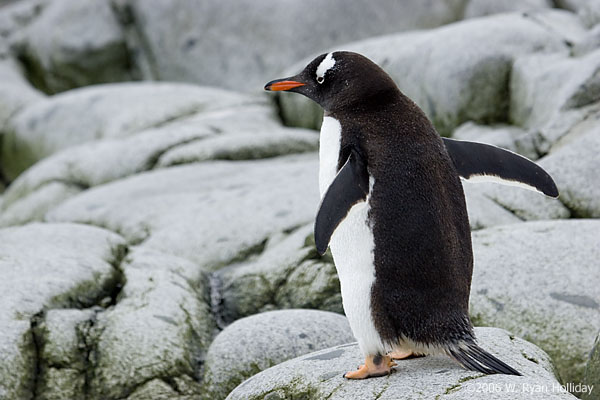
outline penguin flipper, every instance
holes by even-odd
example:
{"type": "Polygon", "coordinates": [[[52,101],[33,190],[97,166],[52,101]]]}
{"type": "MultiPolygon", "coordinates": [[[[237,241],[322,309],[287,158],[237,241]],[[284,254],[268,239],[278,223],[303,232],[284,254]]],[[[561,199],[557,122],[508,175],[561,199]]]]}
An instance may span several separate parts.
{"type": "Polygon", "coordinates": [[[524,157],[512,152],[495,146],[472,142],[443,138],[447,150],[460,176],[467,180],[478,181],[492,181],[513,186],[518,186],[543,193],[547,196],[555,198],[559,195],[557,187],[550,175],[535,163],[524,157]]]}
{"type": "Polygon", "coordinates": [[[365,161],[355,150],[351,150],[349,157],[343,166],[339,171],[323,197],[317,214],[314,228],[315,242],[319,254],[323,255],[327,249],[332,235],[335,230],[348,214],[351,208],[359,202],[365,201],[369,191],[369,177],[365,161]]]}

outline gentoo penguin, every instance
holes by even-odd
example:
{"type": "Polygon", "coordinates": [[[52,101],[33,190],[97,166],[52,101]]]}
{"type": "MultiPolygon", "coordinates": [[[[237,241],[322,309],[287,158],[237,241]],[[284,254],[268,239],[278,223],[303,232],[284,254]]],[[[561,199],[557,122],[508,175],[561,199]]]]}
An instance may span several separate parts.
{"type": "Polygon", "coordinates": [[[520,375],[516,370],[479,347],[476,343],[468,309],[473,260],[469,222],[460,178],[480,180],[486,178],[524,186],[553,197],[558,197],[558,191],[551,177],[536,164],[514,153],[489,145],[441,138],[421,109],[401,92],[393,81],[380,67],[359,54],[339,51],[318,56],[298,75],[269,82],[264,89],[272,91],[284,90],[303,94],[323,107],[325,112],[320,135],[320,162],[319,181],[321,200],[315,223],[315,243],[321,255],[330,246],[340,281],[344,310],[366,362],[357,369],[345,374],[345,378],[358,379],[389,374],[394,361],[414,355],[446,354],[466,368],[488,374],[497,373],[520,375]]]}

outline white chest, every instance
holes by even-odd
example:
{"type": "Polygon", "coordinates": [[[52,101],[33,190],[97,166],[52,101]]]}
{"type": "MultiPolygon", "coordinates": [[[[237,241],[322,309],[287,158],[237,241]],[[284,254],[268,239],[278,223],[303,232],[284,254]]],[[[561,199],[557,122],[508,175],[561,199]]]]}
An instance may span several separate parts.
{"type": "MultiPolygon", "coordinates": [[[[374,242],[372,233],[367,223],[369,205],[368,199],[353,206],[344,220],[340,224],[332,236],[330,246],[340,281],[344,309],[354,334],[364,354],[374,354],[386,350],[373,324],[370,307],[371,288],[375,278],[374,262],[373,258],[374,242]]],[[[321,128],[319,156],[320,161],[319,182],[321,196],[322,198],[336,175],[340,148],[341,134],[341,123],[332,117],[325,117],[321,128]]],[[[371,178],[370,183],[372,189],[374,182],[371,178]]]]}
{"type": "Polygon", "coordinates": [[[332,117],[324,117],[321,129],[320,136],[319,159],[320,163],[319,172],[319,186],[321,197],[325,194],[325,192],[335,177],[338,163],[341,139],[341,125],[339,121],[332,117]]]}

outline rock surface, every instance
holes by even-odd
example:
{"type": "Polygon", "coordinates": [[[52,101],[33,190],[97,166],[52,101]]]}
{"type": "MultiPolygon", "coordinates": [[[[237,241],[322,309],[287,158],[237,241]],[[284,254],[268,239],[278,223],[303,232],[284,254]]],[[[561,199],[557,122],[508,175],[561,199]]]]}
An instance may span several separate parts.
{"type": "Polygon", "coordinates": [[[218,335],[210,346],[206,358],[202,399],[222,399],[244,380],[261,371],[287,360],[315,351],[350,342],[354,339],[346,318],[342,315],[322,311],[297,309],[266,312],[238,320],[229,326],[218,335]]]}
{"type": "Polygon", "coordinates": [[[473,233],[474,265],[470,312],[475,324],[501,327],[538,345],[551,356],[563,382],[582,382],[588,355],[600,328],[600,295],[597,288],[600,277],[597,261],[600,257],[600,241],[598,237],[600,222],[596,220],[572,220],[568,221],[541,221],[507,225],[481,230],[473,233]]]}
{"type": "MultiPolygon", "coordinates": [[[[217,110],[206,110],[200,109],[192,114],[166,121],[159,126],[119,136],[107,133],[113,137],[92,141],[63,149],[41,161],[19,176],[11,185],[6,195],[6,201],[0,207],[0,227],[43,219],[46,213],[57,205],[85,189],[127,177],[148,170],[188,163],[219,159],[228,160],[246,160],[316,150],[318,137],[313,131],[281,127],[272,110],[265,102],[257,101],[252,97],[239,97],[248,99],[248,104],[239,104],[235,102],[217,110]]],[[[105,100],[97,100],[95,104],[108,103],[114,99],[116,90],[104,90],[99,96],[105,100]]],[[[108,113],[98,111],[100,122],[109,117],[108,113]]],[[[152,94],[152,85],[146,84],[145,91],[152,94]]],[[[154,86],[159,95],[164,84],[154,86]]],[[[77,135],[79,131],[72,129],[72,135],[77,135]]],[[[63,120],[62,125],[68,125],[68,121],[63,120]]],[[[122,132],[117,126],[116,131],[122,132]]]]}
{"type": "Polygon", "coordinates": [[[287,235],[272,236],[265,244],[264,250],[253,259],[221,269],[215,275],[219,288],[217,301],[220,318],[224,325],[237,319],[274,308],[314,308],[343,313],[339,284],[336,272],[330,254],[320,257],[314,247],[314,242],[312,238],[313,224],[309,223],[287,235]]]}
{"type": "Polygon", "coordinates": [[[386,377],[357,381],[346,380],[342,375],[364,361],[356,344],[342,345],[306,355],[285,362],[260,373],[242,383],[228,396],[228,400],[279,399],[297,398],[310,399],[347,399],[351,398],[370,399],[438,399],[451,398],[464,399],[468,398],[505,399],[575,399],[573,395],[552,388],[559,385],[554,375],[551,363],[547,355],[534,345],[510,335],[505,331],[492,328],[476,328],[476,334],[482,346],[520,371],[525,376],[487,375],[465,370],[445,356],[431,356],[399,361],[392,374],[386,377]],[[534,387],[546,388],[544,393],[531,393],[534,387]]]}
{"type": "Polygon", "coordinates": [[[123,279],[120,262],[124,254],[125,244],[120,236],[99,228],[70,224],[35,224],[26,226],[0,230],[0,270],[2,274],[0,289],[4,294],[0,303],[0,356],[0,397],[10,399],[30,398],[34,389],[35,374],[42,339],[36,334],[34,329],[44,317],[43,312],[50,309],[73,308],[87,308],[103,302],[111,303],[111,296],[115,296],[123,279]]]}
{"type": "MultiPolygon", "coordinates": [[[[331,50],[343,49],[364,54],[383,68],[395,81],[401,90],[421,107],[430,118],[441,134],[449,135],[455,127],[469,120],[485,123],[507,121],[511,96],[509,89],[513,61],[521,56],[533,53],[559,53],[568,54],[569,49],[561,32],[547,30],[544,22],[535,15],[514,13],[468,20],[424,32],[412,32],[379,37],[349,44],[331,50]],[[463,44],[468,40],[469,46],[463,44]]],[[[316,127],[320,120],[311,102],[300,96],[281,96],[282,117],[289,124],[306,127],[316,127]]],[[[309,57],[288,70],[283,76],[300,71],[313,57],[309,57]]],[[[579,24],[578,20],[569,13],[547,10],[552,15],[558,13],[572,24],[579,24]]]]}
{"type": "Polygon", "coordinates": [[[267,0],[243,0],[233,4],[195,0],[179,0],[168,3],[158,0],[148,1],[126,0],[118,2],[130,28],[129,47],[141,55],[135,59],[149,78],[164,80],[181,80],[245,91],[258,91],[268,80],[276,78],[276,74],[299,59],[321,49],[349,41],[399,31],[437,26],[460,19],[465,0],[449,0],[430,2],[412,0],[401,3],[386,0],[373,7],[360,1],[337,0],[324,3],[318,0],[275,2],[267,0]]]}
{"type": "Polygon", "coordinates": [[[130,394],[134,389],[155,377],[159,377],[164,380],[187,379],[196,387],[194,393],[199,394],[197,383],[201,362],[212,338],[215,327],[209,304],[208,277],[198,266],[185,259],[156,252],[137,249],[128,256],[123,265],[126,283],[114,308],[98,316],[90,335],[95,343],[94,377],[89,384],[89,390],[92,398],[122,398],[130,394]]]}
{"type": "Polygon", "coordinates": [[[443,357],[402,361],[392,376],[363,382],[345,382],[340,375],[362,362],[354,344],[286,361],[304,352],[352,340],[343,316],[320,311],[286,311],[293,307],[343,313],[338,278],[329,252],[320,257],[314,249],[313,220],[319,203],[317,133],[280,124],[319,127],[322,115],[302,97],[242,94],[260,91],[265,81],[299,71],[314,54],[341,48],[365,53],[389,71],[404,91],[421,105],[444,135],[498,145],[533,158],[555,178],[562,196],[551,200],[536,193],[494,184],[464,184],[473,238],[476,265],[472,291],[472,317],[476,323],[503,327],[543,348],[551,356],[564,383],[598,384],[599,274],[598,220],[573,219],[600,217],[598,168],[600,110],[598,0],[528,0],[517,2],[481,0],[381,1],[376,8],[357,1],[242,0],[234,4],[193,0],[120,0],[100,1],[0,0],[0,293],[0,399],[133,400],[223,398],[242,379],[271,366],[237,388],[231,397],[317,398],[573,398],[559,391],[548,356],[532,345],[499,330],[477,329],[484,346],[524,372],[526,377],[482,376],[461,369],[443,357]],[[82,85],[131,79],[175,80],[187,83],[118,83],[71,89],[82,85]],[[465,17],[470,19],[434,29],[400,33],[405,30],[436,27],[465,17]],[[222,87],[195,86],[192,82],[222,87]]]}
{"type": "Polygon", "coordinates": [[[111,9],[110,2],[102,0],[92,0],[83,2],[76,0],[64,0],[59,2],[47,1],[39,15],[14,39],[13,49],[17,56],[26,67],[29,79],[46,93],[54,93],[86,85],[129,80],[132,76],[129,70],[128,52],[123,31],[111,9]]]}
{"type": "Polygon", "coordinates": [[[517,2],[490,0],[470,0],[467,5],[464,12],[465,18],[472,18],[501,13],[519,11],[524,12],[550,8],[552,6],[551,1],[545,0],[526,0],[517,2]]]}
{"type": "MultiPolygon", "coordinates": [[[[600,70],[600,51],[594,51],[582,57],[575,58],[571,57],[565,58],[560,54],[533,55],[519,58],[514,65],[510,81],[511,94],[510,119],[515,124],[529,128],[534,127],[542,127],[552,122],[553,117],[559,112],[565,112],[569,110],[581,108],[596,102],[600,99],[600,80],[598,71],[600,70]]],[[[537,145],[541,154],[547,153],[550,146],[561,137],[551,137],[541,128],[541,136],[537,145]]]]}
{"type": "Polygon", "coordinates": [[[595,389],[582,398],[590,400],[594,399],[598,399],[600,396],[596,390],[600,387],[600,333],[596,338],[595,342],[586,367],[585,375],[584,384],[592,386],[595,389]]]}
{"type": "Polygon", "coordinates": [[[210,88],[170,83],[129,83],[125,84],[101,85],[66,92],[36,103],[24,109],[12,119],[4,138],[2,162],[5,173],[11,180],[32,164],[60,150],[80,144],[101,139],[125,138],[143,130],[161,125],[184,116],[190,116],[200,112],[204,113],[234,109],[242,105],[264,104],[264,100],[251,96],[210,88]],[[87,116],[82,120],[81,115],[87,116]]]}
{"type": "Polygon", "coordinates": [[[22,75],[20,68],[17,63],[12,60],[8,59],[6,60],[0,60],[0,135],[2,135],[10,118],[25,106],[43,98],[42,94],[31,86],[22,75]]]}
{"type": "Polygon", "coordinates": [[[186,258],[211,270],[217,269],[234,261],[247,251],[251,254],[261,248],[263,241],[271,235],[311,221],[318,206],[317,179],[315,156],[311,154],[248,162],[210,162],[173,167],[141,174],[88,190],[54,208],[46,217],[48,221],[80,221],[108,228],[123,235],[131,243],[143,243],[143,247],[186,258]]]}
{"type": "Polygon", "coordinates": [[[600,218],[600,177],[596,172],[600,167],[600,160],[598,156],[600,149],[600,136],[597,131],[600,120],[600,113],[593,118],[588,119],[586,129],[571,133],[575,138],[566,137],[560,147],[556,147],[547,157],[540,161],[540,165],[548,171],[554,178],[560,190],[560,199],[571,211],[574,216],[584,218],[600,218]]]}
{"type": "Polygon", "coordinates": [[[504,125],[480,125],[472,122],[468,122],[459,126],[452,134],[453,138],[461,140],[473,141],[492,145],[518,153],[532,160],[539,158],[535,147],[533,134],[516,126],[504,125]]]}

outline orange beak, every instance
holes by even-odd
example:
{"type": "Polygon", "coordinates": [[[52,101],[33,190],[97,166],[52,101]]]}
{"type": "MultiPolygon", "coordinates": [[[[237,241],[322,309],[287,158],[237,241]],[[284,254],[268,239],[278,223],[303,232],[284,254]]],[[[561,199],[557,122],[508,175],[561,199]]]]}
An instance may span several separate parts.
{"type": "Polygon", "coordinates": [[[298,87],[306,85],[304,83],[291,80],[287,80],[288,78],[273,80],[265,85],[264,89],[268,91],[286,91],[298,87]]]}

